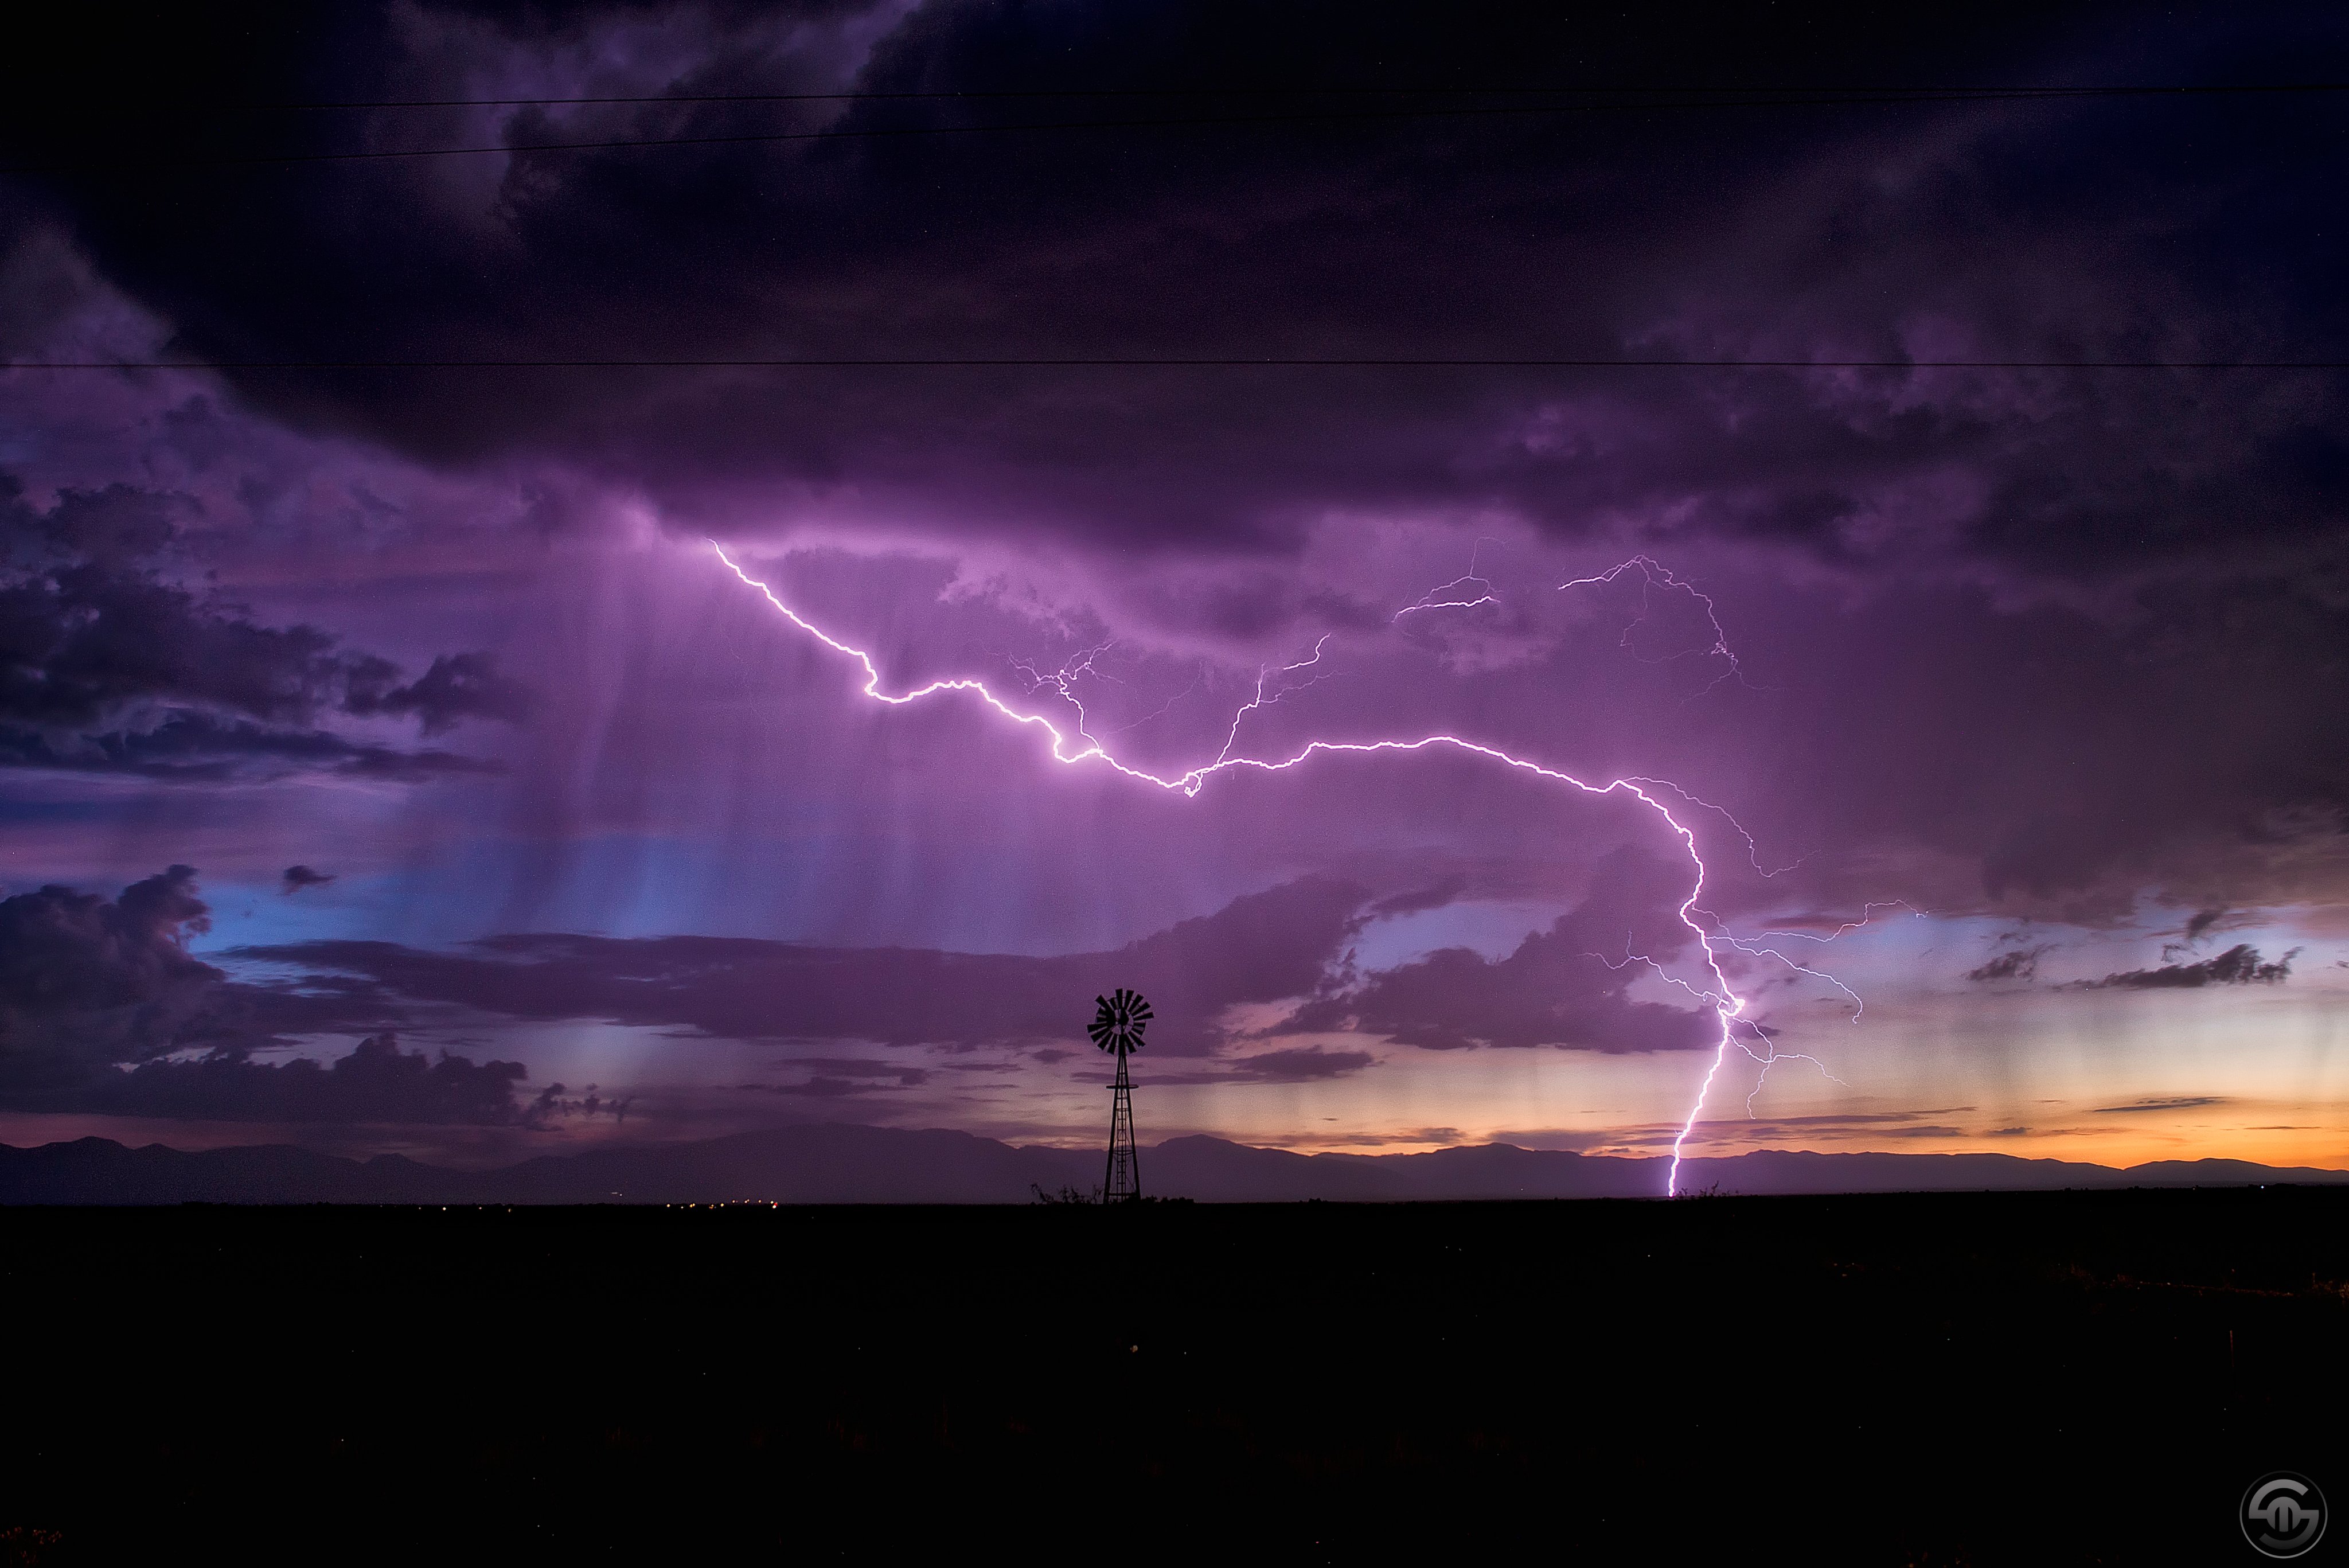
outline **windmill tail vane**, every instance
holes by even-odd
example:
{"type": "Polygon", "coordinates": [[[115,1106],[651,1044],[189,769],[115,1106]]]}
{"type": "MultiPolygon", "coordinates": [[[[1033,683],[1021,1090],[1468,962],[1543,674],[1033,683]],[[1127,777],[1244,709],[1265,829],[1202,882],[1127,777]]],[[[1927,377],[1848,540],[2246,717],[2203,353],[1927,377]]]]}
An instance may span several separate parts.
{"type": "Polygon", "coordinates": [[[1087,1033],[1098,1048],[1116,1057],[1110,1147],[1102,1192],[1105,1202],[1138,1199],[1140,1190],[1127,1059],[1130,1053],[1143,1048],[1144,1031],[1154,1015],[1147,1002],[1137,992],[1122,987],[1097,1000],[1097,1012],[1087,1033]]]}

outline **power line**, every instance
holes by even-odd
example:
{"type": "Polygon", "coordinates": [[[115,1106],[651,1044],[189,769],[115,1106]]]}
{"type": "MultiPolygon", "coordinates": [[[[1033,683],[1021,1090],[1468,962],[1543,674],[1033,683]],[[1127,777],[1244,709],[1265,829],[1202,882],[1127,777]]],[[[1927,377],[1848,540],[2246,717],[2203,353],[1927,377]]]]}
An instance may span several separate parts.
{"type": "Polygon", "coordinates": [[[1849,99],[1860,101],[1934,101],[1971,97],[2008,99],[2262,95],[2335,92],[2349,88],[2349,82],[2292,83],[1926,87],[1841,86],[1757,87],[1645,86],[1641,87],[1361,86],[1338,87],[1256,86],[688,94],[680,93],[568,97],[295,101],[246,104],[191,101],[165,105],[171,108],[210,108],[239,112],[324,111],[464,108],[1003,100],[1268,97],[1639,97],[1715,95],[1757,104],[1782,101],[1785,97],[1849,99]]]}
{"type": "MultiPolygon", "coordinates": [[[[2044,102],[2105,98],[2253,93],[2331,93],[2349,89],[2349,82],[2227,88],[1927,89],[1753,96],[1721,95],[1561,104],[1510,104],[1144,117],[1112,119],[1070,119],[968,124],[831,128],[823,130],[667,137],[639,137],[347,151],[217,155],[181,158],[93,159],[0,168],[0,174],[21,175],[108,168],[164,169],[353,163],[409,159],[502,154],[918,138],[990,133],[1164,129],[1469,119],[1762,108],[1826,108],[1983,102],[2044,102]]],[[[651,99],[647,103],[694,101],[677,99],[651,99]]]]}
{"type": "Polygon", "coordinates": [[[302,360],[28,360],[0,363],[0,370],[95,371],[552,370],[669,369],[1381,369],[1825,370],[2302,371],[2349,370],[2349,360],[1955,359],[1868,359],[1403,357],[916,357],[885,358],[813,357],[780,358],[443,358],[302,360]]]}

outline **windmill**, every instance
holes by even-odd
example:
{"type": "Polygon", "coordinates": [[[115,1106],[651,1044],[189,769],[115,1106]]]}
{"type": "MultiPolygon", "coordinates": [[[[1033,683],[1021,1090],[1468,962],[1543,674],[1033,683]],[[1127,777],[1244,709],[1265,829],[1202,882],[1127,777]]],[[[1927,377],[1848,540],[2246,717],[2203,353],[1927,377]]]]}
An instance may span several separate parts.
{"type": "Polygon", "coordinates": [[[1140,993],[1121,987],[1106,997],[1097,997],[1097,1013],[1087,1033],[1099,1049],[1116,1054],[1111,1137],[1102,1201],[1139,1199],[1140,1191],[1127,1060],[1129,1053],[1143,1047],[1144,1029],[1154,1013],[1140,993]]]}

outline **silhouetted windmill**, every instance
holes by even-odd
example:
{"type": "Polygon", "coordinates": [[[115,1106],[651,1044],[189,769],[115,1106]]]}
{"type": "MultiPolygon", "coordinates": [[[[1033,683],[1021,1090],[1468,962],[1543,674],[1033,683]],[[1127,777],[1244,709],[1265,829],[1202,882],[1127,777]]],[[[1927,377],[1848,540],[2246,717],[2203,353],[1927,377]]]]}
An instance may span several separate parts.
{"type": "Polygon", "coordinates": [[[1140,1193],[1127,1058],[1130,1052],[1143,1048],[1144,1029],[1154,1014],[1146,1001],[1137,992],[1121,987],[1105,997],[1097,997],[1097,1013],[1088,1032],[1097,1047],[1116,1056],[1111,1137],[1103,1193],[1103,1201],[1139,1199],[1140,1193]]]}

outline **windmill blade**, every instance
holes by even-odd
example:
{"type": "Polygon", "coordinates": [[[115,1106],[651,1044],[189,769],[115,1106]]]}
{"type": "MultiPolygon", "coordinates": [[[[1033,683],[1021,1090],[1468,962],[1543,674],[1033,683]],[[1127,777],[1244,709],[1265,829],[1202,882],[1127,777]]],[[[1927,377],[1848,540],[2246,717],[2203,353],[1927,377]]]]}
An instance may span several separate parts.
{"type": "Polygon", "coordinates": [[[1155,1014],[1141,992],[1121,986],[1106,995],[1096,995],[1097,1013],[1086,1031],[1099,1049],[1122,1054],[1143,1047],[1144,1028],[1155,1014]]]}

